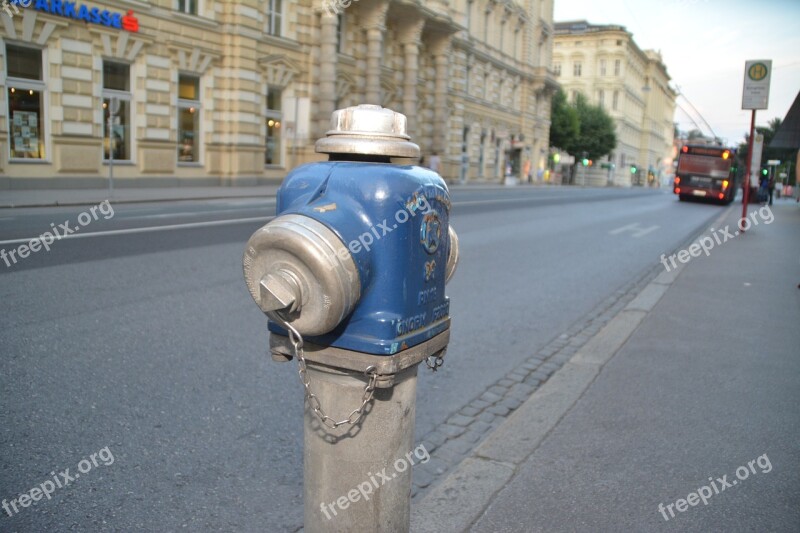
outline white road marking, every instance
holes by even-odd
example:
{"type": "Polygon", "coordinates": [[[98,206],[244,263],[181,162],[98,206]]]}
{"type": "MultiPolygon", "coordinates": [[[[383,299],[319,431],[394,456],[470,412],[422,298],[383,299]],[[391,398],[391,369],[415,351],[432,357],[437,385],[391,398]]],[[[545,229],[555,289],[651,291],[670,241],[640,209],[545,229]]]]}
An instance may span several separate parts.
{"type": "Polygon", "coordinates": [[[633,223],[622,227],[609,231],[609,234],[616,235],[621,233],[630,231],[632,237],[639,238],[648,234],[660,228],[657,224],[649,227],[641,227],[639,223],[633,223]]]}
{"type": "MultiPolygon", "coordinates": [[[[207,227],[230,225],[241,223],[267,221],[275,217],[271,216],[265,217],[255,217],[191,223],[177,224],[149,227],[133,228],[114,230],[92,232],[79,234],[62,235],[59,240],[79,238],[97,237],[143,233],[207,227]]],[[[17,244],[23,244],[28,243],[34,240],[40,240],[40,236],[29,238],[0,241],[0,245],[17,244]]]]}
{"type": "Polygon", "coordinates": [[[453,201],[451,204],[455,206],[474,205],[496,203],[508,203],[524,201],[531,200],[538,200],[545,199],[543,200],[556,199],[563,198],[563,196],[541,197],[532,196],[528,197],[512,198],[505,199],[485,200],[463,201],[453,201]]]}

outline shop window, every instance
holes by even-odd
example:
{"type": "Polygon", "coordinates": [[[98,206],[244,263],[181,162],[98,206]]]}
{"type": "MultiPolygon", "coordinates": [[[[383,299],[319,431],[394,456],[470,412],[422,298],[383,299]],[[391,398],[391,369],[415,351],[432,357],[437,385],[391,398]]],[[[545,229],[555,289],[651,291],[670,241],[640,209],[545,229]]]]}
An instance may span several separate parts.
{"type": "Polygon", "coordinates": [[[103,60],[103,87],[102,96],[103,118],[103,144],[104,148],[103,155],[104,160],[108,160],[110,156],[110,150],[113,150],[113,160],[131,161],[131,119],[130,65],[103,60]],[[112,110],[116,113],[111,128],[111,135],[109,135],[109,117],[112,110]],[[117,103],[116,109],[112,109],[115,99],[117,103]]]}
{"type": "Polygon", "coordinates": [[[45,123],[44,89],[42,51],[38,49],[6,45],[6,62],[7,66],[6,79],[10,140],[9,138],[10,159],[45,159],[44,127],[45,123]]]}
{"type": "Polygon", "coordinates": [[[265,165],[281,165],[281,130],[283,126],[282,110],[281,105],[282,91],[278,88],[272,87],[268,87],[266,99],[266,108],[265,112],[266,128],[266,142],[265,165]]]}
{"type": "Polygon", "coordinates": [[[200,78],[196,76],[180,74],[178,86],[178,161],[183,163],[200,162],[199,146],[201,105],[200,100],[200,78]]]}

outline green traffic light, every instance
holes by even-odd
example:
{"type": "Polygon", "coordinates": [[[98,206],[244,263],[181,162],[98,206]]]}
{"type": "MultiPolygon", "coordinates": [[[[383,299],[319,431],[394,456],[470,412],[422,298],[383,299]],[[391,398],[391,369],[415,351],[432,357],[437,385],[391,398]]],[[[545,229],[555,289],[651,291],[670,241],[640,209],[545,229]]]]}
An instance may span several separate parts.
{"type": "Polygon", "coordinates": [[[631,173],[634,174],[637,172],[637,167],[633,166],[631,166],[631,173]]]}
{"type": "Polygon", "coordinates": [[[768,174],[768,170],[766,169],[762,169],[762,175],[766,176],[768,174]]]}
{"type": "Polygon", "coordinates": [[[587,166],[588,164],[588,159],[584,158],[582,161],[583,166],[587,166]]]}

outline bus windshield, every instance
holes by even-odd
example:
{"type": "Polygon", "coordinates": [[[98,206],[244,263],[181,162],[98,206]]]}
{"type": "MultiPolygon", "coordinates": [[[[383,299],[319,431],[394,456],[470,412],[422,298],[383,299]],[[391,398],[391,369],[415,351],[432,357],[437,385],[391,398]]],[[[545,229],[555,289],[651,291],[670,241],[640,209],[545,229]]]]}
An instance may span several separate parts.
{"type": "Polygon", "coordinates": [[[728,177],[730,171],[733,158],[730,151],[720,148],[691,148],[686,152],[680,153],[677,170],[679,174],[690,174],[715,178],[724,178],[728,177]],[[727,157],[723,155],[727,153],[727,157]]]}

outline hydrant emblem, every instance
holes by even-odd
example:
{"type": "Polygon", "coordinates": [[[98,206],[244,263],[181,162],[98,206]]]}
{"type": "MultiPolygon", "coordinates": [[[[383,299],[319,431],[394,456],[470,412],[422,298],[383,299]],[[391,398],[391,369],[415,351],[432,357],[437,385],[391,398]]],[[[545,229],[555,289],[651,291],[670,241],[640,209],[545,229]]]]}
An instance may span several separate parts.
{"type": "Polygon", "coordinates": [[[425,215],[421,227],[421,242],[426,251],[430,254],[435,253],[439,246],[441,239],[441,225],[438,213],[434,210],[432,210],[425,215]]]}

